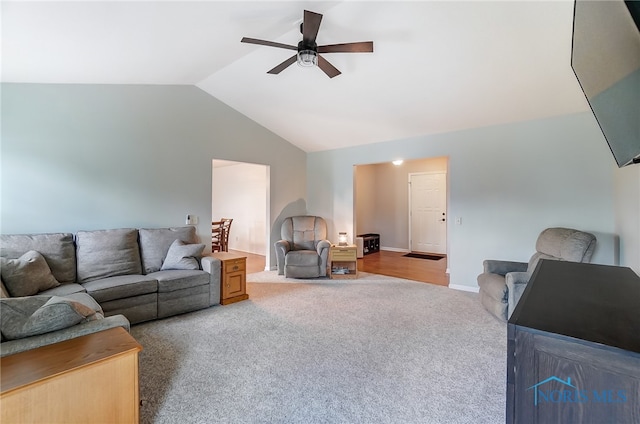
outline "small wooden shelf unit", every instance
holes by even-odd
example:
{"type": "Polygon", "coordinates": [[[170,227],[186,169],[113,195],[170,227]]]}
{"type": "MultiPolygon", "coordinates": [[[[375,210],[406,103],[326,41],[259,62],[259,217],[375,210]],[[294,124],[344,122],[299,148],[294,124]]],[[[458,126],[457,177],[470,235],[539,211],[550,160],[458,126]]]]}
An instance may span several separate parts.
{"type": "Polygon", "coordinates": [[[124,328],[118,327],[3,357],[0,363],[1,388],[0,401],[0,422],[5,423],[139,423],[138,353],[142,348],[124,328]]]}
{"type": "Polygon", "coordinates": [[[358,279],[357,260],[357,249],[356,245],[339,246],[334,244],[330,246],[329,257],[329,275],[331,279],[358,279]]]}
{"type": "Polygon", "coordinates": [[[216,252],[211,255],[222,261],[221,270],[221,304],[226,305],[248,299],[249,297],[246,291],[246,257],[238,254],[226,252],[216,252]]]}

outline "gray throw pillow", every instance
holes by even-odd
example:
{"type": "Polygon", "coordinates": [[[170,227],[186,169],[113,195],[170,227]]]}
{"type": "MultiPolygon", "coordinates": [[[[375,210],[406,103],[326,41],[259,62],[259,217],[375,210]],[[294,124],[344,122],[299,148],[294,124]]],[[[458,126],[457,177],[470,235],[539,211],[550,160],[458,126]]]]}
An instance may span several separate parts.
{"type": "Polygon", "coordinates": [[[0,299],[0,330],[5,339],[13,340],[46,333],[70,327],[79,323],[100,318],[94,309],[76,301],[64,297],[54,296],[29,296],[0,299]]]}
{"type": "Polygon", "coordinates": [[[147,229],[139,229],[139,241],[142,263],[143,272],[147,274],[161,270],[163,262],[172,243],[177,239],[181,240],[187,244],[193,244],[199,241],[196,235],[195,227],[190,226],[184,227],[159,228],[147,229]]]}
{"type": "Polygon", "coordinates": [[[186,244],[180,240],[175,240],[171,245],[160,270],[199,270],[200,268],[198,257],[200,259],[205,246],[204,244],[186,244]]]}
{"type": "Polygon", "coordinates": [[[17,297],[34,295],[42,291],[59,286],[60,284],[53,275],[44,257],[37,251],[32,250],[27,252],[17,259],[8,259],[4,258],[0,259],[1,273],[2,280],[10,296],[17,297]]]}
{"type": "MultiPolygon", "coordinates": [[[[96,319],[104,318],[104,313],[102,308],[100,305],[92,296],[85,292],[76,292],[78,293],[67,294],[61,297],[80,303],[89,308],[93,310],[97,315],[96,319]]],[[[87,321],[93,320],[92,316],[87,316],[87,321]]]]}

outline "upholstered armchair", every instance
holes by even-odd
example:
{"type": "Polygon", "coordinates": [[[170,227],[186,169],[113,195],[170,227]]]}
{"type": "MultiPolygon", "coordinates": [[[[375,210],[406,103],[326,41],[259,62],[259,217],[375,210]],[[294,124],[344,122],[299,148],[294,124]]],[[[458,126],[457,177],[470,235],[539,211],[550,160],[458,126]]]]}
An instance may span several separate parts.
{"type": "Polygon", "coordinates": [[[327,229],[325,220],[321,217],[311,216],[295,216],[285,218],[281,228],[281,239],[275,243],[275,249],[277,262],[278,274],[293,278],[313,278],[326,276],[327,264],[330,242],[326,239],[327,229]]]}
{"type": "Polygon", "coordinates": [[[517,262],[494,260],[487,260],[483,262],[484,272],[478,276],[477,280],[479,287],[480,300],[485,309],[501,320],[506,320],[510,317],[525,289],[531,275],[541,259],[560,260],[578,262],[590,262],[596,243],[596,237],[592,234],[568,228],[549,228],[542,231],[536,242],[536,251],[528,262],[517,262]]]}

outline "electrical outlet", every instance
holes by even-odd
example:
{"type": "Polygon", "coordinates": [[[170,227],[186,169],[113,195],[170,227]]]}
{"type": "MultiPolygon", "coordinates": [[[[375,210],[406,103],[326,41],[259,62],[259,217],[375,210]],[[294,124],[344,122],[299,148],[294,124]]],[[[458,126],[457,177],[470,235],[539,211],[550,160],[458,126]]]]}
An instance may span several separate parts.
{"type": "Polygon", "coordinates": [[[196,225],[198,222],[198,218],[196,215],[188,214],[186,216],[186,224],[189,225],[196,225]]]}
{"type": "Polygon", "coordinates": [[[462,219],[461,217],[457,217],[455,221],[457,225],[462,225],[462,219]]]}

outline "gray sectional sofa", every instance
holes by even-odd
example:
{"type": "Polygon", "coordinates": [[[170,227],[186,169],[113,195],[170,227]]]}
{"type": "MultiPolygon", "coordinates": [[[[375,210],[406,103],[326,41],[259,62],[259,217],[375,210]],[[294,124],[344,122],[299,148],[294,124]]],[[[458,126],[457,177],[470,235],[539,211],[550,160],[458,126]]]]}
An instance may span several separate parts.
{"type": "Polygon", "coordinates": [[[3,335],[2,356],[48,343],[52,339],[76,337],[75,332],[91,332],[87,327],[94,327],[99,330],[120,325],[128,329],[129,323],[133,324],[209,307],[220,303],[220,260],[210,257],[201,257],[204,245],[198,243],[194,227],[145,229],[118,229],[48,234],[0,235],[0,259],[2,263],[2,292],[12,298],[30,296],[66,297],[78,293],[86,293],[98,303],[104,319],[94,320],[50,333],[9,341],[3,335]],[[42,259],[47,263],[34,273],[34,266],[42,259]],[[26,269],[27,264],[30,273],[22,275],[21,266],[26,269]],[[24,348],[11,346],[22,344],[24,348]],[[69,332],[66,336],[60,332],[69,332]]]}

